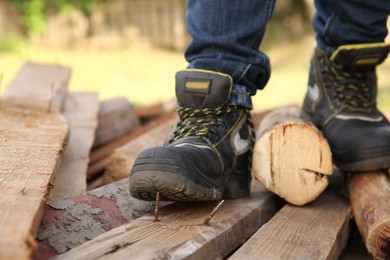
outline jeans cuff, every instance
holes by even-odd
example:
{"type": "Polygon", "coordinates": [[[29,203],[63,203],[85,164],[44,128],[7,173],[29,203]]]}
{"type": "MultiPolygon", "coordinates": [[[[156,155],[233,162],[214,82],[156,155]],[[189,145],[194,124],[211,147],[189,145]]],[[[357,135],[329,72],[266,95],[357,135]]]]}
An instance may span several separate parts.
{"type": "Polygon", "coordinates": [[[250,92],[246,89],[246,87],[241,85],[235,84],[233,84],[232,91],[229,101],[228,100],[228,105],[233,106],[240,106],[245,107],[251,109],[253,108],[250,92]]]}

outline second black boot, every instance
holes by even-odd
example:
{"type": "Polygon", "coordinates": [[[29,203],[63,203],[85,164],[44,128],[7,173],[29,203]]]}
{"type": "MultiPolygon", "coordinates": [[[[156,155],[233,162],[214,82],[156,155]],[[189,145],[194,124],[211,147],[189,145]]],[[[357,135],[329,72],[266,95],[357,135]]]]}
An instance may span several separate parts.
{"type": "Polygon", "coordinates": [[[390,49],[390,44],[377,43],[379,44],[363,44],[342,46],[331,55],[318,48],[314,52],[311,62],[308,90],[305,97],[303,107],[303,116],[314,123],[323,133],[330,145],[335,165],[348,172],[362,172],[390,168],[390,123],[377,108],[376,102],[377,88],[376,66],[385,60],[390,49]]]}
{"type": "Polygon", "coordinates": [[[232,89],[232,80],[230,76],[216,72],[199,70],[187,70],[176,73],[176,94],[178,101],[178,112],[180,118],[176,129],[168,139],[164,146],[147,149],[138,156],[133,166],[130,177],[130,194],[137,198],[147,200],[154,200],[158,191],[162,200],[189,201],[219,200],[223,198],[233,199],[248,195],[251,179],[251,162],[255,137],[249,109],[241,107],[228,105],[232,89]]]}

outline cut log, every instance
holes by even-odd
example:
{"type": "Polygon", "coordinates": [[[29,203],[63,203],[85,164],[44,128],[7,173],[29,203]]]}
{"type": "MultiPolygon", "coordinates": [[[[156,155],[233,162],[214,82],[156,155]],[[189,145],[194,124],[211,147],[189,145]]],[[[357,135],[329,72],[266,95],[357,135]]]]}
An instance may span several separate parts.
{"type": "Polygon", "coordinates": [[[51,195],[49,199],[53,201],[74,196],[80,194],[86,190],[86,173],[89,160],[89,155],[92,145],[97,125],[98,101],[98,97],[96,93],[68,93],[63,114],[66,118],[70,129],[69,141],[67,146],[65,149],[60,171],[55,180],[50,195],[51,195]]]}
{"type": "Polygon", "coordinates": [[[362,236],[368,251],[377,259],[390,259],[390,176],[385,172],[373,172],[369,173],[358,173],[350,174],[347,185],[352,209],[357,226],[362,236]]]}
{"type": "Polygon", "coordinates": [[[274,197],[268,193],[255,193],[248,197],[242,199],[225,201],[225,205],[223,205],[207,225],[202,224],[217,203],[213,202],[189,203],[176,203],[160,209],[159,221],[154,223],[154,216],[149,214],[135,220],[130,223],[107,232],[83,244],[60,256],[59,259],[95,259],[102,257],[117,259],[125,258],[130,259],[180,259],[189,257],[195,259],[214,259],[218,257],[224,257],[244,242],[263,224],[276,212],[274,197]]]}
{"type": "Polygon", "coordinates": [[[12,82],[8,85],[4,91],[1,106],[8,107],[17,107],[25,109],[32,109],[47,112],[58,112],[62,111],[63,106],[67,91],[67,87],[71,72],[70,68],[58,65],[52,65],[26,62],[18,72],[12,82]]]}
{"type": "Polygon", "coordinates": [[[127,223],[147,213],[153,212],[155,203],[151,202],[138,200],[130,196],[128,190],[128,178],[97,189],[69,198],[50,203],[45,206],[42,221],[38,232],[37,239],[39,242],[39,247],[34,255],[33,259],[47,259],[65,252],[107,231],[119,226],[127,223]]]}
{"type": "Polygon", "coordinates": [[[132,166],[135,160],[139,153],[146,149],[151,147],[163,145],[164,141],[172,130],[177,119],[171,119],[163,124],[143,134],[137,138],[129,142],[123,146],[115,150],[111,156],[108,164],[105,171],[103,181],[106,184],[128,177],[129,177],[132,166]]]}
{"type": "Polygon", "coordinates": [[[338,259],[347,242],[349,234],[350,218],[351,210],[346,200],[334,193],[326,191],[317,200],[304,206],[299,207],[288,204],[283,207],[272,219],[257,231],[230,259],[271,259],[275,260],[280,259],[338,259]]]}
{"type": "Polygon", "coordinates": [[[0,197],[0,227],[2,234],[0,241],[0,259],[28,259],[35,247],[35,242],[34,238],[41,219],[44,201],[46,201],[52,179],[58,171],[68,130],[65,118],[60,114],[53,113],[49,114],[17,109],[0,110],[0,189],[2,193],[0,197]]]}
{"type": "Polygon", "coordinates": [[[109,157],[114,151],[116,149],[127,144],[129,142],[148,132],[157,127],[176,117],[176,113],[172,112],[165,115],[144,125],[117,139],[111,142],[93,150],[90,155],[90,164],[87,173],[88,177],[90,178],[94,176],[104,169],[109,161],[109,157]]]}
{"type": "Polygon", "coordinates": [[[130,103],[125,97],[119,97],[106,100],[100,103],[98,121],[98,127],[96,131],[96,135],[93,147],[97,147],[116,139],[138,127],[140,123],[132,105],[130,103]]]}
{"type": "Polygon", "coordinates": [[[261,136],[257,141],[254,149],[253,162],[253,176],[270,190],[294,205],[303,205],[316,199],[328,185],[328,181],[327,176],[333,174],[333,166],[330,148],[327,142],[320,132],[311,124],[304,122],[297,117],[300,113],[298,108],[287,107],[270,113],[266,116],[259,127],[259,131],[261,136]]]}

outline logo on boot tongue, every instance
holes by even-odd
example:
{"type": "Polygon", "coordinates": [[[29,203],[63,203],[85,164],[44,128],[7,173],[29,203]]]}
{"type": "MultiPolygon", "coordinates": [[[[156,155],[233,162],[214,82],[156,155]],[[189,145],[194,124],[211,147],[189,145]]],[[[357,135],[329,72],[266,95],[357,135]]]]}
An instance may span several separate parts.
{"type": "Polygon", "coordinates": [[[194,93],[205,94],[209,94],[212,81],[213,80],[209,79],[197,78],[187,77],[185,83],[185,92],[194,93]]]}

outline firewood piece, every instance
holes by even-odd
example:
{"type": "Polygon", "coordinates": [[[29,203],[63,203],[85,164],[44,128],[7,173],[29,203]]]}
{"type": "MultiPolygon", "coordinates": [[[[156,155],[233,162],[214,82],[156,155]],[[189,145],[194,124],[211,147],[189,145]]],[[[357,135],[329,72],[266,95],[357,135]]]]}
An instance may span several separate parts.
{"type": "Polygon", "coordinates": [[[132,166],[135,160],[139,153],[146,149],[151,147],[163,145],[164,141],[172,130],[177,119],[172,119],[145,133],[114,151],[106,168],[103,179],[105,184],[107,184],[124,178],[129,177],[132,166]]]}
{"type": "Polygon", "coordinates": [[[20,109],[7,108],[0,111],[0,188],[1,192],[0,201],[0,227],[2,234],[0,241],[0,259],[28,259],[36,245],[34,238],[41,219],[44,203],[48,196],[50,184],[58,171],[68,131],[66,120],[61,114],[53,113],[45,113],[20,109]]]}
{"type": "Polygon", "coordinates": [[[130,259],[151,259],[164,258],[180,259],[188,257],[196,259],[214,259],[218,257],[224,257],[241,244],[249,237],[276,212],[274,197],[269,192],[264,193],[257,193],[242,199],[225,201],[225,203],[214,216],[208,225],[202,224],[217,202],[186,203],[177,203],[159,209],[159,222],[154,222],[154,214],[148,214],[127,224],[109,231],[83,244],[60,256],[59,259],[96,259],[102,257],[117,259],[125,258],[130,259]]]}
{"type": "Polygon", "coordinates": [[[74,196],[80,194],[86,190],[86,173],[89,160],[89,155],[92,145],[97,125],[98,101],[97,93],[69,93],[66,98],[64,111],[63,113],[67,120],[70,130],[68,145],[65,149],[60,171],[56,177],[50,195],[51,195],[49,199],[53,201],[74,196]]]}
{"type": "Polygon", "coordinates": [[[320,132],[311,124],[304,122],[295,116],[300,112],[291,112],[291,108],[283,108],[280,110],[276,110],[265,117],[259,128],[263,134],[257,142],[254,149],[253,164],[253,176],[270,190],[294,205],[303,205],[317,198],[328,185],[328,181],[327,176],[333,174],[333,168],[330,148],[327,142],[320,132]]]}
{"type": "Polygon", "coordinates": [[[368,251],[377,259],[390,259],[390,176],[385,172],[381,172],[360,173],[354,173],[349,175],[347,185],[352,209],[355,219],[355,221],[364,241],[368,251]]]}
{"type": "Polygon", "coordinates": [[[349,234],[351,209],[346,200],[334,192],[330,192],[326,191],[315,201],[304,206],[298,207],[287,203],[275,216],[255,233],[230,259],[334,259],[338,259],[344,247],[346,246],[349,234]]]}
{"type": "Polygon", "coordinates": [[[45,206],[42,221],[38,232],[37,239],[39,242],[39,247],[33,258],[36,259],[47,259],[65,252],[107,231],[124,224],[153,211],[154,207],[153,202],[137,200],[129,195],[128,188],[128,178],[120,181],[95,189],[73,197],[49,203],[45,206]]]}
{"type": "Polygon", "coordinates": [[[97,147],[116,139],[138,127],[140,123],[138,118],[135,113],[134,108],[130,103],[125,97],[118,97],[107,100],[101,102],[100,104],[98,118],[98,126],[93,147],[97,147]]]}
{"type": "Polygon", "coordinates": [[[4,91],[1,106],[8,107],[17,107],[25,109],[30,109],[37,110],[49,113],[54,112],[61,113],[67,92],[67,87],[71,72],[70,68],[63,66],[26,62],[18,72],[12,82],[8,85],[4,91]]]}

